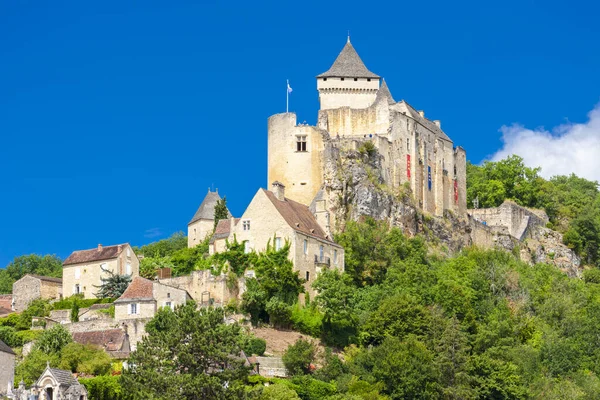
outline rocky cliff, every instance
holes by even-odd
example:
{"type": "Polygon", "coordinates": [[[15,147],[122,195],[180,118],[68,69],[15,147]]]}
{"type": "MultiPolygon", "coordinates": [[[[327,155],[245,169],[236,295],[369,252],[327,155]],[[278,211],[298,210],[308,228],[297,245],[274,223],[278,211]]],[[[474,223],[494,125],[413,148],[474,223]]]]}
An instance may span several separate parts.
{"type": "Polygon", "coordinates": [[[407,236],[423,235],[427,240],[433,252],[452,254],[468,246],[475,245],[486,248],[501,248],[519,255],[521,259],[533,265],[537,262],[553,264],[573,277],[580,275],[580,259],[567,247],[562,243],[562,235],[543,226],[533,226],[521,241],[508,234],[491,228],[472,218],[469,214],[455,215],[447,211],[442,218],[423,213],[414,203],[412,195],[408,186],[392,188],[384,184],[381,165],[382,157],[368,141],[356,141],[343,144],[332,142],[327,144],[323,154],[324,174],[323,185],[315,200],[325,200],[330,213],[330,227],[335,232],[343,231],[346,221],[370,217],[379,220],[387,220],[391,226],[399,227],[407,236]]]}

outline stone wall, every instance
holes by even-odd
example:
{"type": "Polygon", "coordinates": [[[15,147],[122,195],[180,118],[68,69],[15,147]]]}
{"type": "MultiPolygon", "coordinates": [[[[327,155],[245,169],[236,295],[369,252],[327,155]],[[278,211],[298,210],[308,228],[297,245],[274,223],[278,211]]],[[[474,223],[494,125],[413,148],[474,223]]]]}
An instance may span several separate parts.
{"type": "Polygon", "coordinates": [[[188,275],[160,280],[160,283],[182,289],[186,290],[195,302],[199,304],[208,302],[209,297],[216,304],[222,305],[227,303],[232,298],[236,298],[237,294],[235,291],[230,291],[227,287],[225,274],[215,276],[208,270],[194,271],[188,275]]]}
{"type": "Polygon", "coordinates": [[[200,219],[188,225],[188,247],[191,248],[196,246],[202,242],[206,237],[208,235],[212,235],[213,230],[214,226],[214,220],[200,219]]]}
{"type": "Polygon", "coordinates": [[[533,210],[520,206],[512,201],[506,200],[500,207],[494,208],[468,210],[468,213],[476,220],[500,233],[507,233],[518,240],[522,240],[529,235],[533,228],[539,226],[545,226],[549,220],[546,214],[541,210],[533,210]]]}
{"type": "Polygon", "coordinates": [[[8,385],[10,384],[14,384],[15,356],[15,355],[7,353],[0,351],[0,396],[1,396],[7,393],[8,385]]]}
{"type": "Polygon", "coordinates": [[[48,299],[52,300],[61,298],[62,294],[62,284],[58,282],[47,281],[30,275],[26,275],[13,284],[13,293],[14,311],[19,312],[25,310],[32,301],[38,299],[48,299]]]}
{"type": "Polygon", "coordinates": [[[151,319],[149,318],[143,319],[124,319],[116,322],[114,319],[92,320],[62,325],[71,333],[78,332],[83,332],[105,330],[118,328],[125,329],[129,336],[132,351],[136,349],[138,343],[146,333],[145,328],[146,323],[151,319]]]}

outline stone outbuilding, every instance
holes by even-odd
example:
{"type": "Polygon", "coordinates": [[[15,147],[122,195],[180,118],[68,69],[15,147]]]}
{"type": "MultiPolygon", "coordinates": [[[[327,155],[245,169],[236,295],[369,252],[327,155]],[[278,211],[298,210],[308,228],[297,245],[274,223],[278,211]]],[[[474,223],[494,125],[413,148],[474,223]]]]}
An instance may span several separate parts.
{"type": "Polygon", "coordinates": [[[22,381],[19,385],[18,389],[13,390],[8,396],[9,399],[22,400],[28,400],[32,398],[39,400],[88,400],[88,395],[87,390],[84,385],[80,384],[70,371],[52,368],[51,369],[48,362],[46,368],[40,377],[30,389],[26,389],[25,385],[22,381]]]}
{"type": "MultiPolygon", "coordinates": [[[[191,220],[188,224],[188,247],[191,248],[196,246],[204,240],[209,235],[213,234],[215,215],[215,207],[218,201],[221,200],[217,189],[214,193],[209,189],[207,194],[191,220]]],[[[228,217],[232,217],[231,216],[228,210],[228,217]]]]}
{"type": "Polygon", "coordinates": [[[186,290],[167,285],[156,281],[153,281],[137,276],[130,284],[123,294],[114,302],[115,308],[115,318],[117,321],[137,318],[144,319],[153,318],[160,307],[169,307],[173,309],[177,306],[183,304],[192,299],[186,290]]]}
{"type": "Polygon", "coordinates": [[[63,288],[62,283],[62,279],[58,278],[29,274],[27,274],[13,284],[13,311],[20,312],[25,310],[32,301],[38,299],[53,300],[62,298],[62,294],[63,288]]]}
{"type": "Polygon", "coordinates": [[[14,377],[15,363],[15,353],[10,347],[0,340],[0,398],[13,388],[14,377]]]}
{"type": "Polygon", "coordinates": [[[65,298],[77,294],[83,294],[85,299],[95,298],[98,291],[98,287],[102,284],[102,278],[108,276],[107,270],[118,275],[129,275],[133,278],[139,276],[139,260],[132,248],[128,243],[118,245],[106,246],[99,244],[97,248],[86,250],[74,251],[63,263],[63,295],[65,298]]]}

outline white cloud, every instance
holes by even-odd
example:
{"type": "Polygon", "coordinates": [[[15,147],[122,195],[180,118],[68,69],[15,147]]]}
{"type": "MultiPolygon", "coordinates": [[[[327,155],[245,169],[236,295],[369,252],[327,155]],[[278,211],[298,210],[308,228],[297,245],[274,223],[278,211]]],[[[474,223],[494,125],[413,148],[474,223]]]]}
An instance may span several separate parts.
{"type": "Polygon", "coordinates": [[[561,125],[549,131],[543,129],[531,130],[519,125],[503,126],[500,130],[502,134],[503,147],[490,158],[494,162],[513,154],[521,156],[528,167],[542,167],[541,175],[547,178],[557,175],[567,175],[572,173],[590,180],[600,181],[600,103],[588,115],[589,121],[579,124],[569,123],[561,125]]]}

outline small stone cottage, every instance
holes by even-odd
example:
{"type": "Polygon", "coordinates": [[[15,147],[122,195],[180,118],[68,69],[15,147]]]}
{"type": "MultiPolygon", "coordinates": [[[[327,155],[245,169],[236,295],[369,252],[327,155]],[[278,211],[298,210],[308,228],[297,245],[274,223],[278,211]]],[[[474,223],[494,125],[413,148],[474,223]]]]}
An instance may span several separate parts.
{"type": "Polygon", "coordinates": [[[46,299],[53,300],[62,298],[62,279],[58,278],[30,274],[26,274],[25,276],[13,283],[13,294],[12,307],[14,311],[19,312],[25,310],[32,301],[38,299],[46,299]]]}

